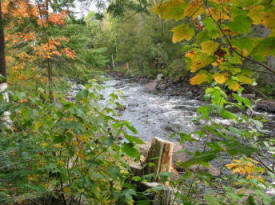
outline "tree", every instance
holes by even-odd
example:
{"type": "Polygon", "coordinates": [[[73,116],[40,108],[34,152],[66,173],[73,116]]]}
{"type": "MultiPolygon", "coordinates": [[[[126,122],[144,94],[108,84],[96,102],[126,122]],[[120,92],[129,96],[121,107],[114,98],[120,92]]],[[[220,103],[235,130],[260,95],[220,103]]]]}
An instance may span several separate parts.
{"type": "Polygon", "coordinates": [[[6,82],[6,70],[5,53],[5,49],[4,26],[4,21],[2,15],[2,1],[0,1],[0,73],[2,76],[1,80],[0,78],[0,83],[2,82],[6,82]]]}

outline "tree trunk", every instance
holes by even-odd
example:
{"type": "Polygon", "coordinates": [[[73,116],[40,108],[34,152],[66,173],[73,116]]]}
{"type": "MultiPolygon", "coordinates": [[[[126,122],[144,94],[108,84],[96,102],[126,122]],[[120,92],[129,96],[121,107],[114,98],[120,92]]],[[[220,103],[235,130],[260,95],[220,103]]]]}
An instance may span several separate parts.
{"type": "Polygon", "coordinates": [[[6,83],[6,70],[5,53],[5,48],[4,31],[4,24],[2,14],[2,9],[1,0],[0,1],[0,74],[2,75],[3,79],[0,78],[0,83],[6,83]]]}
{"type": "Polygon", "coordinates": [[[160,181],[160,173],[163,172],[171,172],[172,159],[173,147],[173,143],[162,139],[160,138],[155,137],[154,139],[153,137],[152,143],[147,156],[146,161],[147,166],[145,167],[144,172],[145,174],[149,174],[153,173],[154,174],[153,181],[158,182],[160,181]]]}
{"type": "MultiPolygon", "coordinates": [[[[8,88],[6,76],[7,78],[6,71],[5,52],[5,47],[4,28],[4,24],[2,14],[2,5],[1,0],[0,1],[0,72],[1,76],[0,81],[0,93],[2,93],[3,97],[6,102],[9,102],[9,97],[7,92],[4,91],[8,88]]],[[[1,117],[1,119],[0,120],[4,122],[4,125],[8,128],[10,128],[12,124],[11,120],[10,119],[10,113],[9,111],[5,111],[1,117]]]]}
{"type": "Polygon", "coordinates": [[[140,191],[153,190],[148,196],[151,201],[150,205],[176,205],[180,204],[178,199],[176,199],[175,193],[177,193],[177,190],[171,187],[155,182],[142,182],[140,186],[140,191]]]}

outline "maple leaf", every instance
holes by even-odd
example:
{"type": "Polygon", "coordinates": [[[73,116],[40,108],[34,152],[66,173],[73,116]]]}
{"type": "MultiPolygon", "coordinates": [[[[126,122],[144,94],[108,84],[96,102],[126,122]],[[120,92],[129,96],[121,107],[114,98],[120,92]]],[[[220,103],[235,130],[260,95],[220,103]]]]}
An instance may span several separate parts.
{"type": "Polygon", "coordinates": [[[206,71],[202,71],[200,72],[190,79],[190,84],[193,85],[199,85],[205,82],[211,82],[212,78],[210,74],[206,71]]]}
{"type": "Polygon", "coordinates": [[[172,30],[173,34],[173,38],[172,39],[173,43],[179,42],[183,40],[191,40],[195,33],[194,29],[192,28],[187,24],[180,24],[180,25],[173,28],[172,30]]]}
{"type": "Polygon", "coordinates": [[[190,68],[191,72],[195,72],[200,69],[207,66],[215,61],[215,58],[206,54],[207,53],[199,52],[201,51],[195,52],[194,50],[194,54],[186,53],[186,57],[187,57],[191,59],[191,63],[190,68]]]}
{"type": "Polygon", "coordinates": [[[216,52],[219,46],[219,43],[215,42],[211,40],[207,40],[209,41],[205,41],[201,43],[201,45],[203,52],[207,53],[207,54],[211,55],[216,52]]]}
{"type": "Polygon", "coordinates": [[[232,80],[227,80],[226,83],[229,88],[234,91],[236,91],[240,88],[240,84],[236,81],[232,80]]]}
{"type": "Polygon", "coordinates": [[[155,4],[153,8],[152,9],[153,13],[158,14],[164,19],[170,19],[179,20],[184,18],[185,16],[184,12],[186,7],[188,6],[188,2],[187,2],[183,0],[171,0],[171,1],[158,4],[155,4]]]}
{"type": "Polygon", "coordinates": [[[225,83],[228,78],[228,73],[215,73],[213,76],[215,81],[219,84],[221,84],[225,83]]]}
{"type": "Polygon", "coordinates": [[[203,6],[203,1],[199,0],[193,0],[191,1],[190,1],[184,12],[184,15],[185,17],[189,16],[187,17],[192,17],[194,19],[198,17],[204,10],[202,6],[203,6]]]}

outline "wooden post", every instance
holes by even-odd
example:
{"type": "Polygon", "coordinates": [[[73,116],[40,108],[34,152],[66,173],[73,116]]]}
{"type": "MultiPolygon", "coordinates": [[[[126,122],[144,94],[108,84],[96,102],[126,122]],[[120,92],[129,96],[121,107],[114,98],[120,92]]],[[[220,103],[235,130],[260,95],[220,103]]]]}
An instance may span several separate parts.
{"type": "Polygon", "coordinates": [[[154,174],[153,181],[157,182],[161,181],[159,176],[161,172],[171,172],[172,159],[173,147],[173,143],[156,137],[152,139],[152,143],[147,156],[146,161],[145,160],[146,165],[144,168],[144,174],[149,174],[153,173],[154,174]]]}

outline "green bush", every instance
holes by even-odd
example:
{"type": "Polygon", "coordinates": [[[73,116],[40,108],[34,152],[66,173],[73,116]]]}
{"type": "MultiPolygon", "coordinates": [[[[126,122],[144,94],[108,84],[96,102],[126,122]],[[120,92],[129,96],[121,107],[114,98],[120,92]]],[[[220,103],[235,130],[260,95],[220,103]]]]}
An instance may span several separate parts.
{"type": "Polygon", "coordinates": [[[138,158],[140,153],[135,147],[136,142],[142,144],[141,140],[127,134],[126,130],[136,133],[135,129],[127,122],[116,120],[116,110],[110,108],[111,104],[116,105],[119,95],[111,94],[109,100],[110,105],[106,106],[100,105],[101,96],[98,92],[99,86],[93,83],[77,94],[74,100],[67,100],[61,96],[56,96],[55,103],[50,103],[42,88],[36,95],[30,96],[25,93],[12,93],[11,98],[11,103],[7,104],[1,96],[1,117],[4,110],[10,110],[13,124],[10,130],[1,125],[0,152],[0,204],[30,203],[35,202],[39,204],[54,204],[59,203],[70,204],[114,204],[117,200],[130,204],[135,190],[124,187],[129,176],[128,167],[124,160],[123,156],[138,158]],[[121,144],[118,138],[122,134],[129,140],[121,144]]]}

